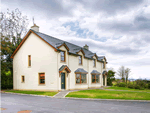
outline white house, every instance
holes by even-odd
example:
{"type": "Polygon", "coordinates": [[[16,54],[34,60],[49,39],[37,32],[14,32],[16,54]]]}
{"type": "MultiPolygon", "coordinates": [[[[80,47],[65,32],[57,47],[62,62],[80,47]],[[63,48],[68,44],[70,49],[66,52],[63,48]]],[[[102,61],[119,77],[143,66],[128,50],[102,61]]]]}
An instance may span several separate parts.
{"type": "Polygon", "coordinates": [[[58,91],[63,89],[67,90],[82,89],[92,88],[96,88],[107,85],[107,77],[106,66],[107,62],[105,56],[98,56],[94,53],[90,51],[88,46],[86,45],[83,47],[78,46],[70,43],[39,32],[39,27],[34,24],[23,39],[22,41],[12,55],[11,58],[13,58],[13,89],[18,90],[43,90],[58,91]]]}

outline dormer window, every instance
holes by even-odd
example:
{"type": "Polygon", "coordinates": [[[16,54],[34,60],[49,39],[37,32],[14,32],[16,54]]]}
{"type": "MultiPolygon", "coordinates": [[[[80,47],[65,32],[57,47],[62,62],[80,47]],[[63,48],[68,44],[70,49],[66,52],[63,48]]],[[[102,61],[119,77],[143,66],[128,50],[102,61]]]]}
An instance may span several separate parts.
{"type": "Polygon", "coordinates": [[[61,61],[64,62],[65,62],[65,51],[61,51],[60,54],[61,52],[61,61]]]}
{"type": "Polygon", "coordinates": [[[105,61],[103,64],[103,68],[105,68],[105,61]]]}
{"type": "Polygon", "coordinates": [[[93,62],[93,66],[96,67],[96,59],[94,59],[93,62]]]}
{"type": "Polygon", "coordinates": [[[79,56],[79,65],[82,65],[82,56],[79,56]]]}

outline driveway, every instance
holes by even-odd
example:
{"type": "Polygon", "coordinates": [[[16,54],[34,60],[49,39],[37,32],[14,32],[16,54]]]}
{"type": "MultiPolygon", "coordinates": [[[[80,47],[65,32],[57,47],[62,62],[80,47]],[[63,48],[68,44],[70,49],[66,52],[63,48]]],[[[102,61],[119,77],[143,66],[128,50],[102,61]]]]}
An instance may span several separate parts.
{"type": "Polygon", "coordinates": [[[150,102],[138,102],[124,101],[126,102],[118,101],[109,101],[103,100],[99,101],[93,100],[82,100],[64,99],[53,98],[47,97],[33,96],[29,95],[25,95],[9,94],[1,93],[1,108],[6,108],[6,110],[2,110],[2,113],[17,113],[18,111],[25,110],[32,110],[32,112],[30,113],[149,113],[150,111],[150,102]]]}

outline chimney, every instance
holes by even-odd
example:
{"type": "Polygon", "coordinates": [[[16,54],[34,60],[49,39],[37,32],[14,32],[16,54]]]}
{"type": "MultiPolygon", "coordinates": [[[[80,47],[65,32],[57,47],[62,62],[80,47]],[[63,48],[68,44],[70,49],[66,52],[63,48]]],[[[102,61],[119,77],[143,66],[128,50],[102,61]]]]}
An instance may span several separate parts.
{"type": "Polygon", "coordinates": [[[32,27],[31,25],[31,29],[35,31],[39,32],[39,25],[38,27],[35,23],[32,27]]]}
{"type": "Polygon", "coordinates": [[[85,46],[82,47],[88,50],[89,50],[89,47],[86,43],[85,46]]]}

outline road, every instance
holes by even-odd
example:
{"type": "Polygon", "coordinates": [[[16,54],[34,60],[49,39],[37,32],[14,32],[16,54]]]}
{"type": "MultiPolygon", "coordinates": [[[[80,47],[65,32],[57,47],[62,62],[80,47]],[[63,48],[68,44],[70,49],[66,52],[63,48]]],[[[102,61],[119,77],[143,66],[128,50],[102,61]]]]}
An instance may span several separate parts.
{"type": "Polygon", "coordinates": [[[100,100],[102,101],[96,100],[82,100],[76,99],[78,100],[70,99],[64,99],[66,98],[60,99],[56,98],[44,97],[27,95],[9,94],[1,93],[1,108],[6,108],[6,110],[2,110],[2,113],[17,113],[18,111],[25,110],[32,110],[32,112],[30,113],[150,113],[150,102],[140,102],[122,101],[116,101],[100,100]]]}

